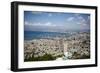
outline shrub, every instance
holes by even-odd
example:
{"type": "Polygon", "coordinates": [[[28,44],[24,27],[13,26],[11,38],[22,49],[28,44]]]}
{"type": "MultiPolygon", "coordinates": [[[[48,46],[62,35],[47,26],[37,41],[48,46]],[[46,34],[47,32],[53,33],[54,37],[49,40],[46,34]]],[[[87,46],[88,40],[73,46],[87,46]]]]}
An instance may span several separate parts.
{"type": "Polygon", "coordinates": [[[53,57],[53,56],[49,54],[45,54],[45,55],[37,57],[34,57],[34,56],[27,58],[29,59],[25,59],[23,60],[27,62],[28,61],[42,61],[55,60],[56,58],[57,57],[53,57]]]}

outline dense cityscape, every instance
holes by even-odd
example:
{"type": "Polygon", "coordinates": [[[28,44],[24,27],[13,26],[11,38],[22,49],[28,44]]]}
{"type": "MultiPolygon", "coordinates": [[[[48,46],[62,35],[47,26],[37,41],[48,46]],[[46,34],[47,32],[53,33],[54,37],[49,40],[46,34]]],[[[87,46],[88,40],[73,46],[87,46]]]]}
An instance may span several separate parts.
{"type": "Polygon", "coordinates": [[[49,38],[45,39],[47,38],[29,40],[25,40],[24,45],[24,61],[41,61],[56,60],[60,60],[75,59],[89,59],[90,57],[90,33],[86,32],[80,32],[82,33],[77,33],[68,37],[65,37],[61,38],[62,37],[49,38]]]}

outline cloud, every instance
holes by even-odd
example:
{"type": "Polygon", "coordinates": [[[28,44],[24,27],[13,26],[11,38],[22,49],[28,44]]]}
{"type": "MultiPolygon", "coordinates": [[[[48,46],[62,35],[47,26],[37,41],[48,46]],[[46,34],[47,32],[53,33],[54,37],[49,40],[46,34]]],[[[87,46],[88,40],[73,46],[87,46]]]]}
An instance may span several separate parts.
{"type": "Polygon", "coordinates": [[[85,19],[82,19],[76,23],[79,24],[83,26],[87,26],[88,25],[86,20],[85,19]]]}
{"type": "Polygon", "coordinates": [[[58,26],[50,22],[40,23],[41,22],[34,23],[30,23],[26,21],[25,20],[25,25],[34,26],[40,26],[49,27],[47,26],[52,27],[58,26]]]}
{"type": "Polygon", "coordinates": [[[50,22],[48,22],[43,25],[45,26],[52,26],[52,23],[50,22]]]}
{"type": "Polygon", "coordinates": [[[50,17],[53,15],[50,13],[47,15],[50,17]]]}
{"type": "MultiPolygon", "coordinates": [[[[76,28],[81,26],[83,28],[88,28],[90,25],[90,16],[85,16],[81,14],[77,13],[74,14],[74,15],[68,18],[67,19],[67,23],[71,24],[73,26],[78,25],[77,26],[76,28]]],[[[74,28],[75,27],[73,27],[73,28],[74,28]]]]}
{"type": "Polygon", "coordinates": [[[74,19],[74,17],[70,17],[66,20],[69,21],[75,20],[74,19]]]}
{"type": "Polygon", "coordinates": [[[86,23],[86,20],[81,16],[78,17],[79,22],[86,23]]]}
{"type": "Polygon", "coordinates": [[[32,25],[39,26],[52,26],[52,23],[51,22],[47,22],[45,23],[35,23],[32,25]]]}
{"type": "Polygon", "coordinates": [[[75,15],[74,13],[74,17],[79,20],[84,20],[83,16],[80,14],[76,13],[75,15]]]}
{"type": "Polygon", "coordinates": [[[82,23],[87,21],[83,18],[83,17],[78,14],[76,15],[75,13],[75,16],[71,17],[68,18],[67,21],[73,21],[73,20],[78,22],[82,22],[82,23]]]}
{"type": "Polygon", "coordinates": [[[25,25],[28,25],[29,24],[26,20],[25,23],[25,25]]]}
{"type": "Polygon", "coordinates": [[[24,24],[27,25],[33,25],[29,22],[27,21],[26,20],[24,24]]]}
{"type": "Polygon", "coordinates": [[[79,14],[75,14],[76,17],[74,18],[78,21],[75,23],[82,25],[83,26],[87,26],[88,24],[87,25],[87,20],[79,14]]]}
{"type": "Polygon", "coordinates": [[[83,26],[87,26],[87,23],[82,22],[78,22],[76,23],[83,26]]]}
{"type": "Polygon", "coordinates": [[[88,24],[83,24],[81,25],[86,26],[88,24]]]}

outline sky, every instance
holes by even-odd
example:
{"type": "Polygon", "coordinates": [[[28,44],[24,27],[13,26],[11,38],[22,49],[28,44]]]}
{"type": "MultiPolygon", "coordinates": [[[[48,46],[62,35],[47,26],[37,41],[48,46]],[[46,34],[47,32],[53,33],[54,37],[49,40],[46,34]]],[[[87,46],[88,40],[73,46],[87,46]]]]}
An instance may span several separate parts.
{"type": "Polygon", "coordinates": [[[72,30],[81,30],[79,31],[84,30],[90,30],[90,14],[76,13],[68,13],[54,12],[45,12],[31,11],[24,11],[24,30],[27,31],[37,31],[52,32],[66,32],[72,30]]]}

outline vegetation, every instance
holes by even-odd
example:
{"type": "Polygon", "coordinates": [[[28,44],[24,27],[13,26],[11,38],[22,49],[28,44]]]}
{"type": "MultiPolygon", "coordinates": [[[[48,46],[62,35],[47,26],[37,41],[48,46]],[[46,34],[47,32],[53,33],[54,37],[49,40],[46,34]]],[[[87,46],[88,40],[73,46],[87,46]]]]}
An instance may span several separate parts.
{"type": "Polygon", "coordinates": [[[85,59],[90,58],[90,55],[84,55],[86,54],[81,55],[76,52],[74,52],[72,56],[72,59],[85,59]]]}
{"type": "Polygon", "coordinates": [[[45,54],[45,55],[37,57],[34,57],[34,56],[27,58],[29,59],[24,59],[24,61],[42,61],[55,60],[56,58],[57,57],[53,57],[53,56],[49,54],[45,54]]]}

